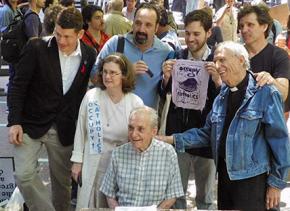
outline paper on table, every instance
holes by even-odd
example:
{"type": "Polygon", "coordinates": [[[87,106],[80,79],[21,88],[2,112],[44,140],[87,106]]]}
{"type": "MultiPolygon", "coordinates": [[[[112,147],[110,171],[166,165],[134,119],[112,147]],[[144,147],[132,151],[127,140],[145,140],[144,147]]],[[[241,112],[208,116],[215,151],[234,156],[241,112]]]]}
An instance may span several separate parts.
{"type": "Polygon", "coordinates": [[[117,207],[116,206],[115,211],[157,211],[157,206],[155,205],[151,205],[153,206],[139,207],[117,207]]]}
{"type": "Polygon", "coordinates": [[[209,75],[204,66],[205,62],[201,61],[184,60],[180,59],[181,60],[177,60],[173,68],[172,79],[172,98],[173,102],[176,106],[188,109],[201,110],[204,108],[206,102],[208,85],[209,75]]]}

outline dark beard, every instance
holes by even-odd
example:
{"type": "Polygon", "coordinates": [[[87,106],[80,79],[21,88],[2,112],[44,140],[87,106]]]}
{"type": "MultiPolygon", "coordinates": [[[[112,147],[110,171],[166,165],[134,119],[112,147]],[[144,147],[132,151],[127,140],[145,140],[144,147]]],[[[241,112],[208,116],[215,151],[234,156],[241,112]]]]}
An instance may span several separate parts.
{"type": "Polygon", "coordinates": [[[136,32],[136,33],[134,37],[135,42],[139,44],[141,44],[141,45],[146,43],[148,39],[148,35],[144,33],[140,32],[136,32]]]}

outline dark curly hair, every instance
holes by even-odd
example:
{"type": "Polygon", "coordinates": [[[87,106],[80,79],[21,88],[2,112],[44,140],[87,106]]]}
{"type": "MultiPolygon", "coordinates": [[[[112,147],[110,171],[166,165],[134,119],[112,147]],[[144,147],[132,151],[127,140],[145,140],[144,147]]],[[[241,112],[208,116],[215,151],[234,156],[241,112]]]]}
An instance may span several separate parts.
{"type": "Polygon", "coordinates": [[[83,29],[86,30],[88,29],[88,22],[90,22],[95,12],[98,11],[102,13],[103,15],[104,13],[101,7],[94,5],[88,5],[86,6],[82,9],[83,23],[84,21],[83,25],[83,29]]]}
{"type": "Polygon", "coordinates": [[[44,21],[43,24],[46,35],[49,35],[53,33],[55,26],[56,20],[58,15],[64,8],[63,6],[59,4],[54,4],[56,5],[50,5],[45,11],[44,21]]]}
{"type": "Polygon", "coordinates": [[[212,18],[205,10],[199,9],[200,10],[195,10],[191,12],[188,13],[185,17],[184,21],[184,25],[185,27],[191,23],[195,21],[199,21],[206,32],[208,32],[212,27],[212,18]]]}
{"type": "Polygon", "coordinates": [[[242,8],[238,14],[238,19],[239,27],[240,29],[240,20],[244,17],[248,15],[253,13],[256,14],[258,23],[261,25],[266,24],[268,24],[268,27],[266,31],[264,32],[265,38],[268,37],[270,29],[272,28],[273,20],[268,11],[265,7],[257,6],[258,5],[252,6],[249,5],[242,8]]]}
{"type": "Polygon", "coordinates": [[[83,27],[83,19],[80,11],[74,7],[68,7],[61,11],[57,18],[56,24],[60,26],[61,28],[66,29],[73,29],[77,32],[79,32],[83,27]]]}
{"type": "Polygon", "coordinates": [[[118,64],[122,73],[122,89],[123,93],[127,93],[132,91],[135,87],[135,80],[136,80],[135,76],[135,72],[134,72],[132,63],[128,60],[126,56],[120,53],[115,53],[111,54],[106,57],[101,61],[98,69],[100,70],[97,75],[97,83],[96,85],[100,87],[102,90],[106,89],[106,88],[103,82],[103,76],[102,78],[104,64],[111,62],[118,64]]]}

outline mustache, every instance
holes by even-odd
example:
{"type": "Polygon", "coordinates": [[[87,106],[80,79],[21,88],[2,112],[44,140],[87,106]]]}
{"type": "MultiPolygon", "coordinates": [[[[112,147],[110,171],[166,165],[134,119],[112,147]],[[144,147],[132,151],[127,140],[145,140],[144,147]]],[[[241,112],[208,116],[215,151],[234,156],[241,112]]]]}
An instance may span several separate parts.
{"type": "Polygon", "coordinates": [[[147,38],[148,35],[146,33],[142,32],[137,32],[136,35],[139,36],[137,35],[145,36],[147,38]]]}

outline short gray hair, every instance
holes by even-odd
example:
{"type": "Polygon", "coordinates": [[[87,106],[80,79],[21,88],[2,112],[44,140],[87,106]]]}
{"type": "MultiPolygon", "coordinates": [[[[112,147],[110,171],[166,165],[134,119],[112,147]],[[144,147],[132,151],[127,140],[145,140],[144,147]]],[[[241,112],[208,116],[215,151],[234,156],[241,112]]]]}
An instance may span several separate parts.
{"type": "Polygon", "coordinates": [[[131,119],[131,117],[137,113],[142,113],[146,115],[146,116],[148,115],[150,123],[152,128],[158,128],[158,115],[156,110],[150,107],[146,106],[139,106],[141,107],[137,107],[131,110],[130,114],[129,119],[131,119]]]}
{"type": "Polygon", "coordinates": [[[109,9],[111,10],[118,11],[122,11],[123,7],[124,7],[124,3],[123,0],[110,0],[109,3],[109,9]]]}
{"type": "Polygon", "coordinates": [[[223,42],[218,44],[216,50],[220,50],[225,49],[229,50],[236,56],[242,56],[245,60],[244,67],[247,69],[251,68],[250,67],[249,55],[246,49],[242,44],[232,41],[225,41],[223,42]]]}

